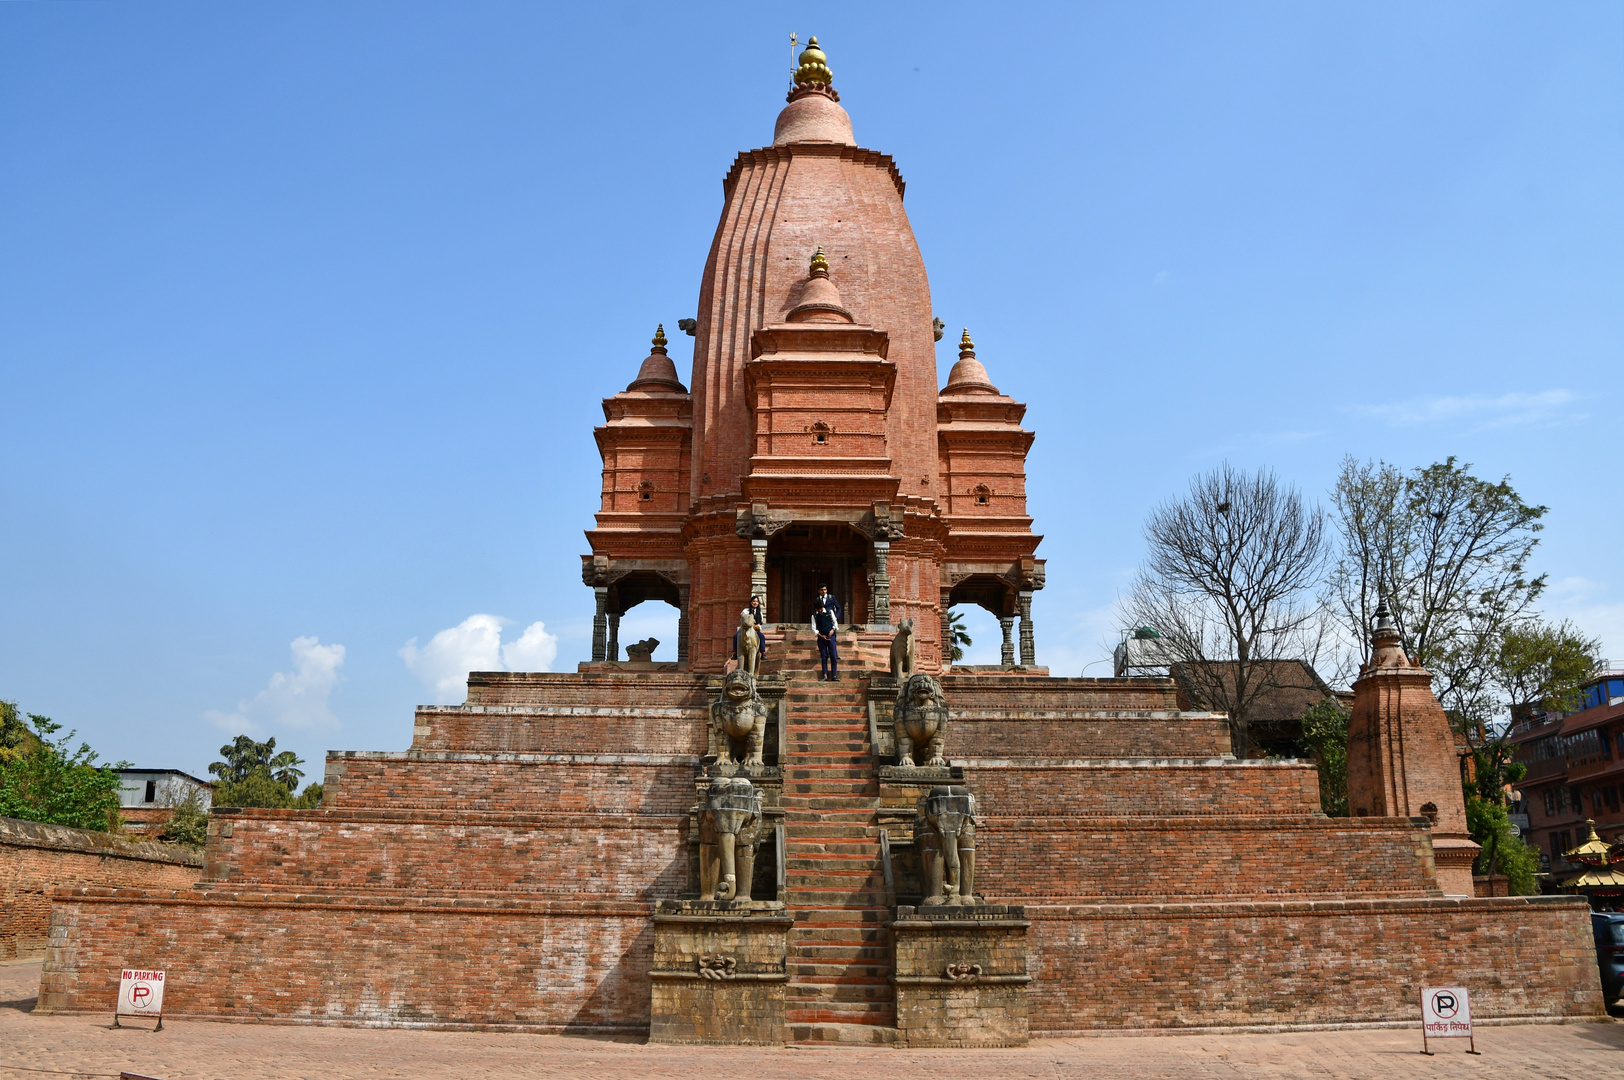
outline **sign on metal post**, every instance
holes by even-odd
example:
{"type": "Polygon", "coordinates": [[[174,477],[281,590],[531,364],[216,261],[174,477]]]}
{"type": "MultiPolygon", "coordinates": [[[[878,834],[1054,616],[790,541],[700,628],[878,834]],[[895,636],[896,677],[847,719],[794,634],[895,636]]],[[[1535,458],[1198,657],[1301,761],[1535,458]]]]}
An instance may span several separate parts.
{"type": "Polygon", "coordinates": [[[148,970],[124,969],[121,974],[113,1027],[120,1027],[119,1016],[155,1017],[158,1021],[154,1031],[162,1030],[162,1019],[165,972],[148,970]]]}
{"type": "Polygon", "coordinates": [[[1428,1044],[1429,1038],[1468,1038],[1470,1047],[1468,1053],[1477,1054],[1473,1035],[1468,991],[1463,987],[1422,987],[1423,1054],[1431,1054],[1428,1044]]]}

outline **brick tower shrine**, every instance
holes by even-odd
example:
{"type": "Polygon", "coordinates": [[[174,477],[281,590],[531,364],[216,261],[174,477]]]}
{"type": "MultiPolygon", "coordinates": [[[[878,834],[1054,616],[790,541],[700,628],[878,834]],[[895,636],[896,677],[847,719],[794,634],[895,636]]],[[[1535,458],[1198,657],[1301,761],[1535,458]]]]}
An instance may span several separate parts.
{"type": "Polygon", "coordinates": [[[668,355],[663,329],[633,383],[603,404],[608,423],[596,431],[604,462],[602,503],[582,572],[596,599],[592,662],[617,662],[619,616],[646,599],[664,600],[679,609],[677,664],[698,671],[718,671],[730,650],[738,613],[752,595],[763,596],[768,624],[805,625],[819,584],[827,584],[844,605],[846,622],[884,640],[902,619],[913,619],[921,667],[939,671],[950,604],[979,603],[1000,620],[1005,636],[1003,667],[1036,665],[1031,599],[1045,580],[1025,496],[1025,456],[1034,436],[1020,427],[1025,406],[997,392],[965,331],[947,386],[938,390],[935,323],[925,267],[903,205],[904,181],[890,156],[858,147],[821,49],[804,52],[771,146],[740,153],[723,182],[724,206],[703,274],[694,333],[693,391],[685,390],[668,355]],[[1018,618],[1019,657],[1011,630],[1018,618]]]}
{"type": "Polygon", "coordinates": [[[1379,648],[1357,685],[1350,791],[1363,816],[1325,816],[1314,762],[1235,759],[1225,716],[1181,709],[1170,678],[1053,678],[1033,663],[1029,600],[1043,578],[1024,504],[1024,407],[995,388],[966,331],[946,384],[938,392],[926,282],[889,159],[856,147],[816,43],[806,51],[773,145],[739,157],[701,292],[693,394],[681,382],[662,331],[629,387],[603,404],[604,499],[584,567],[600,612],[594,659],[569,672],[470,672],[465,703],[419,707],[406,751],[329,751],[320,809],[212,809],[202,876],[187,888],[56,888],[37,1012],[105,1014],[114,1008],[121,968],[166,970],[165,1017],[611,1035],[682,1043],[992,1045],[1109,1030],[1414,1024],[1421,986],[1468,986],[1480,1018],[1605,1018],[1586,901],[1575,896],[1472,898],[1457,785],[1434,745],[1441,720],[1422,673],[1379,648]],[[617,660],[616,616],[649,598],[677,603],[691,632],[681,663],[617,660]],[[950,602],[982,603],[1004,620],[1007,662],[990,669],[941,665],[939,615],[950,602]],[[839,679],[821,680],[798,606],[825,575],[843,590],[849,621],[839,679]],[[752,591],[765,597],[777,647],[751,671],[721,672],[739,609],[752,591]],[[889,627],[913,617],[916,667],[889,627]]]}

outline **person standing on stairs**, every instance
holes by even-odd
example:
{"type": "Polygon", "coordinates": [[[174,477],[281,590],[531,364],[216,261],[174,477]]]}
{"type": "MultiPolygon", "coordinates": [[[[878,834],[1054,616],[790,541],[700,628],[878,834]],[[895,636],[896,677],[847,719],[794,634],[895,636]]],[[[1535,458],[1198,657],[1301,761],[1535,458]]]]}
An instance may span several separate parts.
{"type": "Polygon", "coordinates": [[[829,591],[827,585],[822,585],[814,605],[812,624],[817,636],[821,673],[820,680],[838,680],[838,661],[837,634],[842,613],[841,605],[829,591]]]}

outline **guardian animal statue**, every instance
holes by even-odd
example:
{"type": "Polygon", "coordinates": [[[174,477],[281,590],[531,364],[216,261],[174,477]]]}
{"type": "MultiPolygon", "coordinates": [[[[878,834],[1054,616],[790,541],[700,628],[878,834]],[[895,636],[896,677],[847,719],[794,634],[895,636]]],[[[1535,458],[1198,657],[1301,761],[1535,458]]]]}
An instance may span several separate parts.
{"type": "Polygon", "coordinates": [[[745,778],[716,778],[711,781],[700,814],[700,869],[702,898],[724,901],[749,902],[757,844],[761,836],[763,822],[760,792],[745,778]]]}
{"type": "Polygon", "coordinates": [[[728,673],[724,678],[721,696],[711,706],[711,751],[719,761],[738,761],[745,766],[762,766],[768,707],[756,693],[755,678],[741,669],[728,673]],[[744,740],[744,756],[735,760],[732,741],[736,740],[744,740]]]}
{"type": "Polygon", "coordinates": [[[948,716],[944,693],[938,680],[929,674],[915,673],[901,687],[894,711],[894,725],[897,753],[897,766],[910,769],[919,765],[930,767],[946,767],[948,763],[944,755],[944,739],[948,716]]]}
{"type": "Polygon", "coordinates": [[[753,678],[759,674],[759,668],[761,651],[757,628],[757,622],[748,607],[742,613],[737,633],[740,670],[746,672],[753,678]]]}
{"type": "Polygon", "coordinates": [[[935,786],[918,804],[915,826],[915,845],[920,854],[923,893],[922,906],[949,905],[972,905],[978,902],[974,894],[975,848],[974,799],[965,786],[935,786]]]}
{"type": "Polygon", "coordinates": [[[653,654],[659,644],[659,639],[651,637],[641,641],[627,645],[626,649],[628,662],[651,662],[653,654]]]}
{"type": "Polygon", "coordinates": [[[890,673],[900,687],[916,672],[916,644],[914,634],[914,624],[911,618],[901,620],[890,646],[890,673]]]}

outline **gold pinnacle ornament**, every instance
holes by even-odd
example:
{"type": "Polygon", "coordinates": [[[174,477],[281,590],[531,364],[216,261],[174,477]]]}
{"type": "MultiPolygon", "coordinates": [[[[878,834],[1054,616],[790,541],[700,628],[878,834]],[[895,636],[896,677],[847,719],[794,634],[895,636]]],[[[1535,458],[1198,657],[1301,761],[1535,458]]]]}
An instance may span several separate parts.
{"type": "Polygon", "coordinates": [[[814,275],[820,274],[827,276],[830,268],[823,249],[820,244],[810,259],[810,273],[814,275]]]}
{"type": "Polygon", "coordinates": [[[811,36],[808,45],[800,54],[800,61],[794,77],[795,85],[813,84],[832,85],[832,73],[827,64],[827,57],[818,46],[817,36],[811,36]]]}
{"type": "Polygon", "coordinates": [[[657,326],[657,330],[652,340],[653,346],[657,348],[664,348],[668,343],[663,327],[663,323],[657,326]]]}

